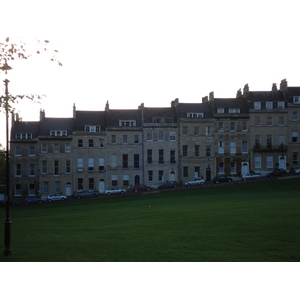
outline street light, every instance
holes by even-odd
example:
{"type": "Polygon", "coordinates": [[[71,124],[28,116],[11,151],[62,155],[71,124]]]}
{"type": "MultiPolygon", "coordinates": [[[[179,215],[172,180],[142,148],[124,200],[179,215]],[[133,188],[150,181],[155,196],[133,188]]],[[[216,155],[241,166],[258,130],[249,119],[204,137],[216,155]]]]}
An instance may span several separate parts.
{"type": "Polygon", "coordinates": [[[8,86],[9,80],[5,78],[4,82],[5,86],[5,102],[6,124],[6,197],[5,201],[6,211],[6,216],[4,224],[5,225],[4,234],[4,241],[5,247],[4,252],[4,256],[10,256],[12,252],[11,253],[10,244],[10,227],[11,223],[9,215],[9,211],[10,191],[10,170],[9,143],[9,105],[8,98],[9,100],[8,91],[8,86]]]}

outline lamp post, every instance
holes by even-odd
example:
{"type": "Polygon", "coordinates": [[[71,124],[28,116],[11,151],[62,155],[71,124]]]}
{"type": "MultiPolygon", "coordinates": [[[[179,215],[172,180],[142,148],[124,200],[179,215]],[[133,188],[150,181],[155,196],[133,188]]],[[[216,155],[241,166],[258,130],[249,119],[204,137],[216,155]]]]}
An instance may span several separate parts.
{"type": "Polygon", "coordinates": [[[10,227],[11,223],[9,215],[9,211],[10,191],[10,170],[9,143],[9,107],[8,98],[9,100],[8,91],[8,85],[9,81],[10,80],[6,79],[4,80],[5,86],[5,102],[6,124],[6,197],[5,202],[6,212],[6,216],[4,224],[5,225],[4,234],[4,241],[5,247],[4,252],[4,256],[10,256],[12,252],[11,253],[10,244],[10,227]]]}

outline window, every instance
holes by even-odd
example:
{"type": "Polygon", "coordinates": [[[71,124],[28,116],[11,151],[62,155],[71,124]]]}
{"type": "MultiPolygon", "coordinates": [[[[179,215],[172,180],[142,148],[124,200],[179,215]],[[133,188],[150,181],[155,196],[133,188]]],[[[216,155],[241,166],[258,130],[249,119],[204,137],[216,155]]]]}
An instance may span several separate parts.
{"type": "Polygon", "coordinates": [[[200,131],[200,127],[198,126],[194,126],[194,135],[199,135],[200,131]]]}
{"type": "Polygon", "coordinates": [[[134,143],[137,144],[139,143],[139,135],[134,135],[134,143]]]}
{"type": "Polygon", "coordinates": [[[67,136],[67,131],[65,130],[51,130],[50,132],[50,136],[55,136],[60,137],[67,136]]]}
{"type": "Polygon", "coordinates": [[[137,169],[140,167],[139,158],[139,154],[134,154],[134,168],[137,169]]]}
{"type": "Polygon", "coordinates": [[[104,158],[99,158],[98,164],[99,166],[99,171],[104,171],[105,162],[104,158]]]}
{"type": "Polygon", "coordinates": [[[152,163],[152,149],[148,149],[147,152],[147,163],[152,163]]]}
{"type": "Polygon", "coordinates": [[[35,147],[34,146],[30,146],[29,149],[29,156],[35,156],[35,147]]]}
{"type": "Polygon", "coordinates": [[[99,143],[99,148],[104,148],[104,144],[103,140],[100,140],[99,143]]]}
{"type": "Polygon", "coordinates": [[[175,154],[175,150],[170,150],[170,163],[176,163],[175,154]]]}
{"type": "Polygon", "coordinates": [[[54,162],[54,176],[58,176],[59,174],[59,162],[60,161],[56,160],[54,162]]]}
{"type": "Polygon", "coordinates": [[[285,124],[284,117],[279,117],[279,126],[284,126],[285,124]]]}
{"type": "Polygon", "coordinates": [[[112,186],[115,186],[115,188],[118,184],[118,175],[113,175],[111,176],[112,186]]]}
{"type": "Polygon", "coordinates": [[[71,161],[70,160],[66,160],[66,174],[70,174],[71,172],[71,161]]]}
{"type": "Polygon", "coordinates": [[[236,162],[231,162],[230,165],[230,174],[236,174],[236,162]]]}
{"type": "Polygon", "coordinates": [[[292,155],[293,159],[293,164],[298,164],[299,162],[299,153],[297,152],[293,152],[293,157],[292,155]]]}
{"type": "Polygon", "coordinates": [[[164,139],[164,132],[159,132],[158,139],[159,141],[163,141],[164,139]]]}
{"type": "Polygon", "coordinates": [[[85,128],[85,132],[92,132],[97,133],[95,132],[100,132],[100,125],[86,125],[85,128]]]}
{"type": "Polygon", "coordinates": [[[41,152],[43,153],[47,153],[48,151],[48,144],[46,143],[42,143],[42,147],[41,152]]]}
{"type": "Polygon", "coordinates": [[[235,131],[236,129],[236,123],[234,122],[230,122],[230,131],[235,131]]]}
{"type": "Polygon", "coordinates": [[[111,166],[110,164],[111,168],[115,169],[116,167],[117,169],[117,155],[113,154],[111,154],[111,163],[110,161],[111,166]]]}
{"type": "Polygon", "coordinates": [[[35,187],[34,183],[30,183],[32,184],[29,184],[28,189],[28,195],[31,196],[35,196],[35,187]]]}
{"type": "Polygon", "coordinates": [[[223,107],[219,107],[218,109],[217,107],[217,113],[224,113],[224,108],[223,107]]]}
{"type": "Polygon", "coordinates": [[[153,181],[153,172],[154,171],[150,170],[148,172],[148,181],[151,182],[153,181]]]}
{"type": "Polygon", "coordinates": [[[278,109],[284,109],[285,107],[285,102],[281,101],[279,102],[278,103],[278,109]]]}
{"type": "Polygon", "coordinates": [[[262,168],[261,167],[261,156],[255,156],[254,159],[254,165],[256,169],[262,168]]]}
{"type": "Polygon", "coordinates": [[[273,156],[267,156],[266,159],[266,167],[270,169],[274,168],[273,167],[273,156]]]}
{"type": "Polygon", "coordinates": [[[219,141],[218,144],[218,153],[220,154],[224,154],[224,142],[223,141],[219,141]]]}
{"type": "Polygon", "coordinates": [[[195,157],[199,157],[200,155],[200,146],[198,145],[194,145],[194,155],[195,157]]]}
{"type": "Polygon", "coordinates": [[[187,178],[189,176],[188,173],[188,166],[184,166],[183,169],[183,177],[187,178]]]}
{"type": "Polygon", "coordinates": [[[71,143],[66,143],[65,146],[65,153],[67,153],[71,152],[71,143]]]}
{"type": "Polygon", "coordinates": [[[136,126],[136,121],[134,120],[119,120],[119,126],[125,127],[129,127],[136,126]]]}
{"type": "Polygon", "coordinates": [[[240,113],[240,108],[229,108],[229,113],[237,113],[235,114],[240,113]]]}
{"type": "Polygon", "coordinates": [[[248,142],[246,141],[242,141],[242,153],[248,153],[248,142]]]}
{"type": "Polygon", "coordinates": [[[89,172],[93,172],[94,170],[94,158],[88,158],[88,170],[89,172]]]}
{"type": "Polygon", "coordinates": [[[83,172],[84,171],[83,164],[83,158],[77,158],[77,171],[79,172],[83,172]]]}
{"type": "Polygon", "coordinates": [[[285,135],[279,135],[278,137],[279,145],[285,145],[285,135]]]}
{"type": "Polygon", "coordinates": [[[128,154],[123,154],[122,167],[123,169],[127,169],[128,167],[128,154]]]}
{"type": "Polygon", "coordinates": [[[61,193],[61,182],[59,181],[55,181],[55,193],[57,194],[61,193]]]}
{"type": "Polygon", "coordinates": [[[207,126],[206,129],[206,135],[209,136],[212,134],[211,130],[211,126],[207,126]]]}
{"type": "Polygon", "coordinates": [[[266,109],[271,109],[269,110],[273,109],[273,102],[266,102],[266,109]]]}
{"type": "Polygon", "coordinates": [[[231,141],[230,144],[230,152],[231,154],[235,154],[236,152],[236,142],[235,141],[231,141]]]}
{"type": "Polygon", "coordinates": [[[47,174],[48,172],[48,164],[46,160],[42,160],[44,161],[41,161],[41,170],[42,174],[47,174]]]}
{"type": "Polygon", "coordinates": [[[160,182],[164,181],[164,171],[163,170],[159,170],[158,173],[159,182],[160,182]]]}
{"type": "Polygon", "coordinates": [[[188,155],[188,145],[183,145],[183,149],[182,154],[183,157],[187,157],[188,155]]]}
{"type": "Polygon", "coordinates": [[[200,167],[199,166],[195,166],[194,171],[194,176],[195,178],[199,178],[200,176],[200,167]]]}
{"type": "Polygon", "coordinates": [[[242,131],[248,131],[248,123],[245,121],[243,121],[242,124],[242,131]]]}
{"type": "Polygon", "coordinates": [[[182,135],[188,135],[188,126],[183,126],[182,129],[182,135]]]}
{"type": "Polygon", "coordinates": [[[170,141],[176,141],[176,132],[170,132],[170,141]]]}
{"type": "Polygon", "coordinates": [[[89,178],[89,190],[94,190],[95,189],[94,184],[94,178],[89,178]]]}
{"type": "Polygon", "coordinates": [[[15,156],[21,156],[22,152],[21,150],[21,146],[16,146],[15,149],[15,156]]]}
{"type": "Polygon", "coordinates": [[[211,145],[206,145],[206,157],[211,157],[211,145]]]}
{"type": "Polygon", "coordinates": [[[267,117],[267,126],[272,126],[273,124],[273,117],[267,117]]]}
{"type": "Polygon", "coordinates": [[[224,131],[224,123],[223,122],[219,122],[218,125],[218,131],[224,131]]]}
{"type": "Polygon", "coordinates": [[[129,186],[129,175],[123,175],[123,186],[129,186]]]}
{"type": "Polygon", "coordinates": [[[17,133],[15,136],[16,139],[32,139],[32,133],[17,133]]]}
{"type": "Polygon", "coordinates": [[[254,102],[254,109],[256,110],[260,110],[261,108],[261,102],[254,102]]]}
{"type": "Polygon", "coordinates": [[[159,149],[159,163],[164,163],[164,149],[159,149]]]}
{"type": "Polygon", "coordinates": [[[114,144],[116,143],[116,135],[112,135],[111,138],[111,143],[114,144]]]}
{"type": "Polygon", "coordinates": [[[15,196],[19,197],[20,195],[21,197],[21,184],[16,184],[15,187],[15,196]]]}
{"type": "Polygon", "coordinates": [[[58,143],[54,143],[53,146],[53,153],[59,153],[59,144],[58,143]]]}
{"type": "Polygon", "coordinates": [[[298,143],[298,131],[293,131],[292,134],[292,143],[298,143]]]}
{"type": "Polygon", "coordinates": [[[83,140],[82,139],[78,139],[78,148],[82,148],[83,146],[83,140]]]}
{"type": "Polygon", "coordinates": [[[78,178],[77,181],[77,187],[78,191],[83,190],[83,178],[78,178]]]}
{"type": "Polygon", "coordinates": [[[44,181],[42,184],[42,190],[44,194],[48,194],[49,192],[49,182],[48,181],[44,181]]]}
{"type": "Polygon", "coordinates": [[[123,144],[127,144],[128,142],[128,136],[127,135],[123,135],[123,144]]]}
{"type": "Polygon", "coordinates": [[[298,121],[298,112],[297,111],[293,111],[292,114],[292,121],[298,121]]]}
{"type": "Polygon", "coordinates": [[[187,113],[187,118],[202,118],[203,117],[203,113],[187,113]]]}
{"type": "Polygon", "coordinates": [[[29,176],[35,176],[35,164],[31,163],[29,165],[29,176]]]}
{"type": "Polygon", "coordinates": [[[147,132],[147,141],[152,141],[153,139],[153,137],[152,132],[147,132]]]}
{"type": "Polygon", "coordinates": [[[272,150],[273,140],[273,136],[271,135],[267,135],[267,148],[268,150],[272,150]]]}
{"type": "Polygon", "coordinates": [[[218,167],[218,173],[220,174],[224,174],[225,173],[224,168],[224,162],[219,162],[218,167]]]}
{"type": "Polygon", "coordinates": [[[300,104],[300,96],[294,96],[293,99],[293,103],[296,104],[300,104]]]}
{"type": "Polygon", "coordinates": [[[261,126],[261,118],[259,117],[255,117],[255,126],[261,126]]]}
{"type": "Polygon", "coordinates": [[[94,146],[94,140],[93,139],[89,139],[88,142],[88,146],[89,148],[93,148],[94,146]]]}
{"type": "Polygon", "coordinates": [[[20,175],[21,177],[21,164],[16,164],[15,167],[15,176],[19,177],[20,175]]]}

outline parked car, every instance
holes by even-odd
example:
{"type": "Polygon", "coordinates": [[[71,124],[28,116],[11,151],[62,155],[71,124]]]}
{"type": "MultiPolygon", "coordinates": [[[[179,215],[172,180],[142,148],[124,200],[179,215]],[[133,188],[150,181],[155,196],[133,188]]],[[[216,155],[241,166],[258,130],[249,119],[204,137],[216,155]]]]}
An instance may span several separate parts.
{"type": "Polygon", "coordinates": [[[174,188],[178,187],[179,185],[177,181],[168,181],[163,184],[159,186],[158,185],[158,189],[174,188]]]}
{"type": "Polygon", "coordinates": [[[205,180],[204,182],[204,179],[198,178],[194,178],[196,179],[193,179],[185,183],[184,185],[188,187],[194,185],[200,185],[204,184],[205,180]]]}
{"type": "Polygon", "coordinates": [[[153,188],[152,187],[147,185],[141,184],[139,185],[137,185],[132,188],[132,189],[134,192],[143,191],[149,191],[153,188]]]}
{"type": "Polygon", "coordinates": [[[74,197],[75,197],[79,199],[82,198],[92,197],[98,195],[98,192],[96,191],[80,191],[76,193],[75,192],[74,197]]]}
{"type": "Polygon", "coordinates": [[[125,189],[113,188],[108,188],[110,189],[106,189],[104,192],[104,194],[108,195],[115,194],[119,194],[119,193],[123,194],[127,191],[125,189]]]}
{"type": "Polygon", "coordinates": [[[298,170],[295,170],[295,174],[300,175],[300,169],[296,169],[298,170]]]}
{"type": "Polygon", "coordinates": [[[47,200],[50,202],[60,200],[66,200],[67,197],[59,194],[50,194],[49,196],[48,194],[47,200]]]}
{"type": "Polygon", "coordinates": [[[259,179],[261,176],[258,174],[248,173],[246,173],[242,175],[241,180],[246,180],[259,179]]]}
{"type": "Polygon", "coordinates": [[[42,203],[42,202],[41,198],[34,196],[30,196],[25,199],[25,204],[27,205],[31,203],[42,203]]]}
{"type": "Polygon", "coordinates": [[[267,177],[271,178],[275,176],[279,176],[282,177],[286,175],[287,173],[287,171],[283,169],[276,169],[270,173],[267,174],[267,177]]]}
{"type": "Polygon", "coordinates": [[[232,178],[225,176],[216,176],[215,178],[214,176],[213,182],[217,184],[217,183],[228,182],[232,182],[233,180],[232,178]]]}

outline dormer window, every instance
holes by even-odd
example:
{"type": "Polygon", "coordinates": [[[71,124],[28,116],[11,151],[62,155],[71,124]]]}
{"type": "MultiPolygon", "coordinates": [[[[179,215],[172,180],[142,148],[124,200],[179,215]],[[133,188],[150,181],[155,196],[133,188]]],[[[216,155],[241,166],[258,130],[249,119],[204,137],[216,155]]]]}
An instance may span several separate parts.
{"type": "Polygon", "coordinates": [[[257,110],[261,110],[261,102],[254,102],[254,109],[257,110]]]}
{"type": "Polygon", "coordinates": [[[32,139],[32,133],[17,133],[15,136],[16,139],[21,139],[23,140],[28,139],[32,139]]]}
{"type": "Polygon", "coordinates": [[[136,120],[119,120],[119,126],[125,127],[129,127],[136,126],[136,120]]]}
{"type": "Polygon", "coordinates": [[[224,108],[222,107],[218,107],[217,109],[217,113],[224,113],[224,108]]]}
{"type": "Polygon", "coordinates": [[[203,113],[187,113],[187,118],[203,118],[203,113]]]}
{"type": "Polygon", "coordinates": [[[229,113],[240,113],[240,108],[229,108],[229,113]]]}
{"type": "MultiPolygon", "coordinates": [[[[285,107],[285,102],[281,101],[279,102],[278,103],[278,109],[284,109],[285,107]]],[[[300,102],[299,101],[299,103],[300,103],[300,102]]]]}
{"type": "Polygon", "coordinates": [[[171,117],[154,117],[153,119],[153,123],[173,123],[173,118],[171,117]]]}
{"type": "Polygon", "coordinates": [[[296,104],[300,104],[300,96],[294,96],[293,99],[293,103],[296,104]]]}
{"type": "Polygon", "coordinates": [[[85,128],[85,132],[91,132],[93,133],[100,132],[101,127],[99,126],[101,125],[86,125],[85,128]]]}
{"type": "Polygon", "coordinates": [[[67,136],[67,131],[65,130],[51,130],[50,132],[50,136],[60,137],[64,137],[67,136]]]}

